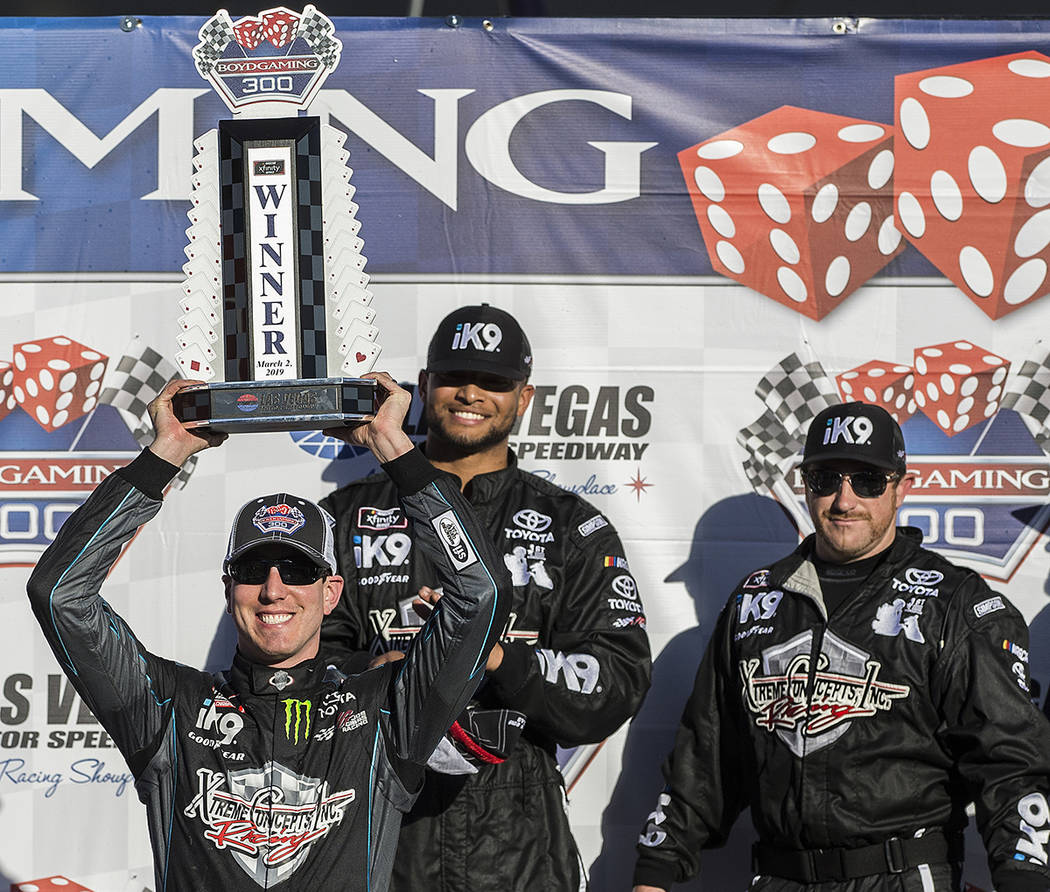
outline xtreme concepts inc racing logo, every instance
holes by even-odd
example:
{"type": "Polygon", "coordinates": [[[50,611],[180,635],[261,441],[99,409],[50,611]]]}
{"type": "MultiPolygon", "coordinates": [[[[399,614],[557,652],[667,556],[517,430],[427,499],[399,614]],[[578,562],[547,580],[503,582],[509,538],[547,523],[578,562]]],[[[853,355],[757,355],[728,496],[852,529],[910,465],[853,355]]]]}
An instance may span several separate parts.
{"type": "Polygon", "coordinates": [[[204,835],[217,849],[231,852],[236,862],[260,887],[267,888],[283,881],[304,862],[313,843],[325,836],[342,821],[345,809],[355,800],[355,789],[331,792],[326,781],[296,774],[278,763],[271,761],[261,767],[229,772],[218,772],[203,768],[197,770],[198,790],[183,812],[189,818],[199,818],[206,828],[204,835]]]}
{"type": "Polygon", "coordinates": [[[767,407],[760,418],[737,434],[746,454],[744,468],[757,492],[777,498],[793,516],[801,531],[811,531],[798,464],[810,420],[826,406],[856,400],[883,406],[898,421],[904,434],[908,468],[915,482],[898,514],[898,524],[920,528],[926,546],[993,579],[1009,580],[1050,521],[1050,431],[1044,424],[1050,415],[1050,354],[1042,344],[1021,364],[967,341],[957,341],[917,347],[909,362],[869,361],[831,377],[817,360],[805,364],[793,353],[764,375],[755,392],[767,407]]]}
{"type": "Polygon", "coordinates": [[[808,631],[763,653],[762,659],[748,659],[740,667],[746,704],[758,727],[775,732],[798,757],[830,745],[848,729],[853,720],[872,716],[891,709],[894,701],[909,696],[910,688],[879,681],[880,664],[866,653],[839,638],[829,631],[824,634],[817,666],[811,681],[812,631],[808,631]]]}

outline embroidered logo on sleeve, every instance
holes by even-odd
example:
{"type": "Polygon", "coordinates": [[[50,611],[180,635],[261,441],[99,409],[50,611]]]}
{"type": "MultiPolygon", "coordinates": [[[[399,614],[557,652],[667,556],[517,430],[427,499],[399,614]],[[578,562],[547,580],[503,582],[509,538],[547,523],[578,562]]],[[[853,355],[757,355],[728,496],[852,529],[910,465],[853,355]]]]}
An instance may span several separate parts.
{"type": "Polygon", "coordinates": [[[1006,606],[1001,597],[997,596],[985,600],[975,605],[973,609],[977,618],[981,618],[991,613],[1004,609],[1006,606]]]}
{"type": "Polygon", "coordinates": [[[438,535],[438,539],[456,570],[460,571],[476,563],[478,559],[453,511],[449,510],[432,519],[431,523],[438,535]]]}
{"type": "Polygon", "coordinates": [[[581,536],[587,537],[596,531],[607,526],[608,522],[603,516],[599,514],[580,524],[577,529],[581,536]]]}

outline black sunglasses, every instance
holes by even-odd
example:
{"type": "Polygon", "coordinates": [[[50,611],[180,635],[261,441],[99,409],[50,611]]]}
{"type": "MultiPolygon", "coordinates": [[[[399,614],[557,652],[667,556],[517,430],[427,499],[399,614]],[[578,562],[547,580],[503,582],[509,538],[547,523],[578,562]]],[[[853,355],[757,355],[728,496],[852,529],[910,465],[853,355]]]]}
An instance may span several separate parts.
{"type": "Polygon", "coordinates": [[[303,585],[312,584],[328,574],[328,570],[304,559],[288,558],[290,559],[242,559],[231,562],[228,569],[230,577],[237,583],[257,585],[264,582],[269,575],[271,566],[277,568],[282,582],[288,585],[303,585]]]}
{"type": "Polygon", "coordinates": [[[848,480],[855,495],[861,498],[877,498],[885,492],[889,482],[900,478],[900,474],[890,474],[875,470],[865,470],[847,473],[821,468],[812,468],[802,471],[802,477],[807,487],[814,496],[821,497],[837,493],[844,479],[848,480]]]}

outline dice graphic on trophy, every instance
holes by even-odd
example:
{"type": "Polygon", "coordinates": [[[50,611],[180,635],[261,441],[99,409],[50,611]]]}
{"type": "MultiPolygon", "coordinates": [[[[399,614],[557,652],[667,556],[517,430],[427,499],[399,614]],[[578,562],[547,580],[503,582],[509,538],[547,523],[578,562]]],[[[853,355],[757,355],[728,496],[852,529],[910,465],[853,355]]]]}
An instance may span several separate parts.
{"type": "Polygon", "coordinates": [[[234,115],[195,140],[194,173],[180,309],[177,360],[184,376],[208,382],[181,390],[173,404],[176,415],[187,427],[204,427],[229,432],[324,429],[372,419],[375,409],[375,382],[359,377],[371,370],[381,350],[363,254],[344,133],[314,117],[299,116],[338,63],[341,49],[331,21],[308,4],[300,15],[281,6],[235,21],[221,9],[201,28],[193,56],[198,72],[211,83],[234,115]]]}

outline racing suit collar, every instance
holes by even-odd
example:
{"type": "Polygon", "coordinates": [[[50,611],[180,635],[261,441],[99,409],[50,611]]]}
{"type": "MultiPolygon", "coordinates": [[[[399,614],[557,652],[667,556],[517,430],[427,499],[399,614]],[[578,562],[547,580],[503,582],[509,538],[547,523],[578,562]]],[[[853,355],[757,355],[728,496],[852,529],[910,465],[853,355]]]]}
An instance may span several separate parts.
{"type": "MultiPolygon", "coordinates": [[[[791,554],[771,567],[770,584],[807,596],[816,602],[826,619],[827,612],[817,572],[813,562],[815,543],[815,534],[809,534],[791,554]]],[[[917,527],[896,527],[896,534],[884,562],[893,565],[921,547],[922,533],[917,527]]]]}
{"type": "Polygon", "coordinates": [[[287,669],[279,669],[249,662],[239,651],[235,655],[229,675],[233,689],[242,691],[247,690],[256,695],[287,696],[298,691],[314,689],[320,684],[325,673],[327,662],[318,657],[307,660],[287,669]]]}
{"type": "Polygon", "coordinates": [[[499,470],[477,475],[473,478],[467,488],[466,497],[473,503],[487,503],[498,499],[514,480],[517,472],[517,459],[513,451],[508,448],[507,453],[507,466],[499,470]]]}
{"type": "MultiPolygon", "coordinates": [[[[466,488],[464,494],[472,504],[485,503],[498,499],[505,490],[512,485],[516,477],[518,463],[514,452],[508,447],[507,452],[507,465],[503,468],[482,474],[475,475],[466,488]]],[[[461,481],[456,475],[449,472],[439,470],[439,472],[457,481],[461,485],[461,481]]],[[[425,443],[421,443],[418,448],[425,454],[425,443]]]]}

